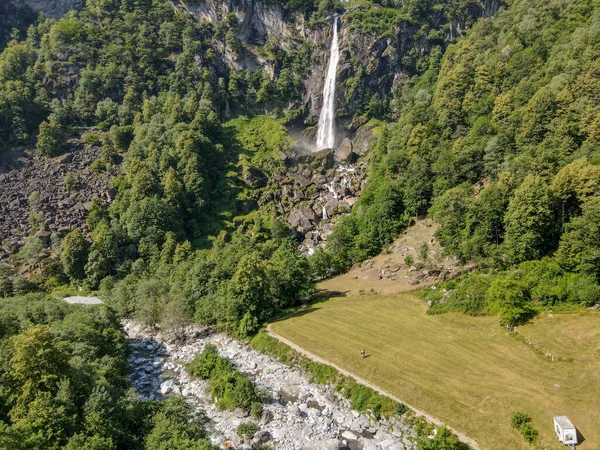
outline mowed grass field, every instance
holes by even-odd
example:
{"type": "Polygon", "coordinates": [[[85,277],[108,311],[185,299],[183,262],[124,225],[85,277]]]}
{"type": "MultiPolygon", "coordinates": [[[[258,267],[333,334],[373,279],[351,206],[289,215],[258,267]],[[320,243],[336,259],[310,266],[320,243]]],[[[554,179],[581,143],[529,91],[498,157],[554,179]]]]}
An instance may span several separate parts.
{"type": "Polygon", "coordinates": [[[495,449],[567,448],[557,443],[554,435],[552,419],[553,415],[568,415],[586,440],[577,449],[600,449],[600,313],[590,312],[544,315],[519,329],[522,334],[538,344],[545,351],[560,356],[573,358],[572,362],[548,362],[525,344],[515,339],[492,317],[477,318],[455,313],[435,316],[426,315],[426,305],[410,293],[389,295],[367,295],[334,299],[314,305],[312,310],[272,324],[273,331],[303,348],[377,385],[400,398],[410,405],[434,416],[477,441],[483,449],[495,449]],[[538,444],[531,447],[509,424],[513,411],[525,411],[533,416],[533,425],[539,430],[538,444]],[[359,351],[365,348],[369,358],[361,359],[359,351]]]}

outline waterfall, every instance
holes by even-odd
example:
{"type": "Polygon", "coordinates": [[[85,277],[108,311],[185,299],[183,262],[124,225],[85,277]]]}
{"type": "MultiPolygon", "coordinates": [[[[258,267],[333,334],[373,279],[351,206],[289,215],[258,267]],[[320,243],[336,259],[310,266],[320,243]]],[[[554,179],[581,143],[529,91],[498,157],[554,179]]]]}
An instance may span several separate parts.
{"type": "Polygon", "coordinates": [[[317,139],[317,148],[320,150],[334,147],[335,141],[335,132],[334,128],[335,112],[334,108],[335,104],[336,78],[337,68],[339,60],[338,26],[338,18],[336,17],[334,21],[333,30],[333,35],[330,58],[327,74],[324,86],[323,97],[323,104],[319,120],[317,139]]]}

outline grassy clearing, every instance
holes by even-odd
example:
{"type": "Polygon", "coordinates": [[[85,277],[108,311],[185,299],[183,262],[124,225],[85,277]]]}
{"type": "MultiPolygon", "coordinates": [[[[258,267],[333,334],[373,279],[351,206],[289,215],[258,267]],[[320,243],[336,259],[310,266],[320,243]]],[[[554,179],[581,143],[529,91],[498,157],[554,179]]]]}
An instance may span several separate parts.
{"type": "Polygon", "coordinates": [[[520,332],[546,351],[573,358],[573,362],[549,362],[500,327],[496,318],[488,317],[476,318],[454,313],[437,316],[425,315],[426,306],[411,294],[396,294],[338,298],[314,306],[311,310],[272,325],[273,331],[321,357],[380,386],[408,403],[433,415],[478,441],[484,449],[564,448],[556,442],[552,428],[552,415],[569,415],[586,440],[578,449],[600,449],[600,314],[590,312],[570,313],[536,318],[532,323],[520,328],[520,332]],[[532,448],[511,425],[511,416],[514,411],[527,411],[532,417],[532,425],[539,430],[538,442],[532,448]],[[364,347],[369,357],[361,360],[359,351],[364,347]]]}

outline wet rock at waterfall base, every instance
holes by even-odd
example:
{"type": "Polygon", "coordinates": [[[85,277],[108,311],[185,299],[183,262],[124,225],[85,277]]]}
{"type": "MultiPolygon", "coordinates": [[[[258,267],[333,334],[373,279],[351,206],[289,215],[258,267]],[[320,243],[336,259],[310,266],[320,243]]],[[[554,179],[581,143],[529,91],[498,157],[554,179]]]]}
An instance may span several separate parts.
{"type": "Polygon", "coordinates": [[[353,152],[353,148],[352,143],[349,138],[345,138],[335,152],[336,157],[343,162],[353,163],[357,160],[357,155],[353,152]]]}

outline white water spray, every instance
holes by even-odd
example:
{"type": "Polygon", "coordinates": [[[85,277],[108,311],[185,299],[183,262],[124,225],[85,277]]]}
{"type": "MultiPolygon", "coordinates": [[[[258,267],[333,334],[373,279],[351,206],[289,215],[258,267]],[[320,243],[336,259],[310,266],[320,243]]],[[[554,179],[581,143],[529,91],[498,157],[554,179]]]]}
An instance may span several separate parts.
{"type": "Polygon", "coordinates": [[[338,18],[336,17],[334,21],[333,30],[333,35],[330,58],[323,94],[323,105],[319,119],[317,139],[317,147],[319,150],[324,149],[333,148],[335,143],[335,131],[334,127],[335,113],[335,102],[336,80],[337,68],[339,60],[338,26],[338,18]]]}

